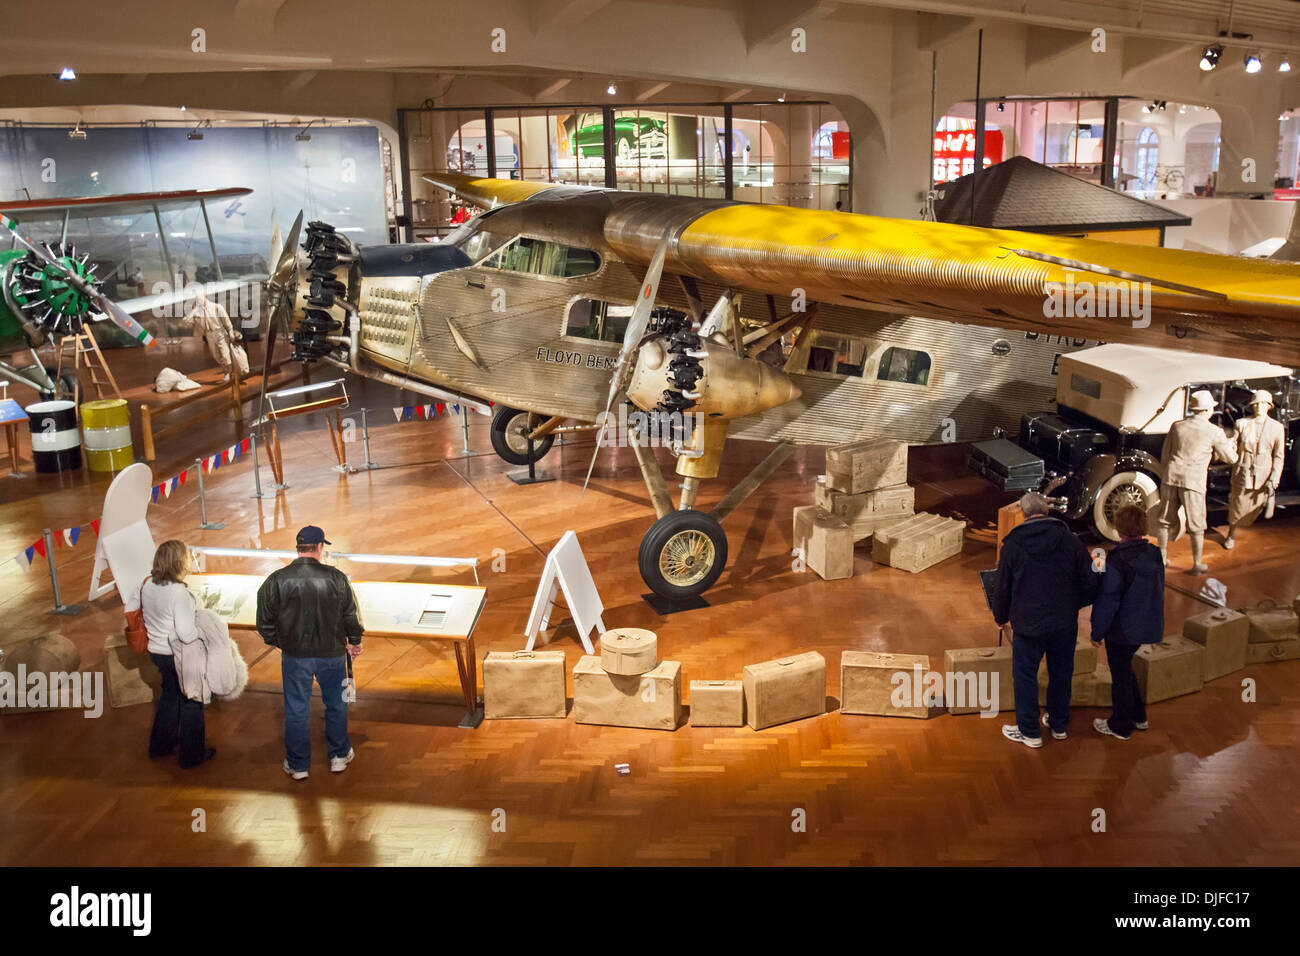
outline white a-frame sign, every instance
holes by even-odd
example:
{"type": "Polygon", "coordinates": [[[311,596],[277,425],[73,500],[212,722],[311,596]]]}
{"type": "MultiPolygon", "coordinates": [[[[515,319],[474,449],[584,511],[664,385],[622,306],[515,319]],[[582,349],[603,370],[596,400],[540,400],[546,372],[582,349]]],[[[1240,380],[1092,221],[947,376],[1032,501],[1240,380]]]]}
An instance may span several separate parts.
{"type": "Polygon", "coordinates": [[[590,635],[593,630],[602,635],[606,629],[601,618],[603,605],[575,533],[567,530],[556,546],[547,556],[526,629],[527,642],[526,649],[532,650],[539,634],[548,626],[552,608],[561,590],[582,644],[587,654],[594,654],[590,635]]]}

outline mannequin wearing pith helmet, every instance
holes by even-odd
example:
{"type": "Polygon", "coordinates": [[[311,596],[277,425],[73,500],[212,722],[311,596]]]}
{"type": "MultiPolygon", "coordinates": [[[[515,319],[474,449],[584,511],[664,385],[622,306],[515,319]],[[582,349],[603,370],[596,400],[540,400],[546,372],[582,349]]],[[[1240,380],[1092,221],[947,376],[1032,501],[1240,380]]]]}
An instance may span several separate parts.
{"type": "Polygon", "coordinates": [[[1161,501],[1159,517],[1158,544],[1168,566],[1167,547],[1170,530],[1178,526],[1178,508],[1183,507],[1192,549],[1193,563],[1191,573],[1200,574],[1209,570],[1202,560],[1206,515],[1206,494],[1208,469],[1213,456],[1234,465],[1237,460],[1236,448],[1221,429],[1209,420],[1217,403],[1208,390],[1198,390],[1192,394],[1188,409],[1190,416],[1174,424],[1165,438],[1160,457],[1164,473],[1161,488],[1161,501]]]}
{"type": "Polygon", "coordinates": [[[1229,506],[1229,530],[1223,546],[1228,549],[1235,547],[1235,531],[1240,526],[1249,527],[1268,506],[1279,485],[1284,465],[1285,433],[1282,424],[1268,415],[1273,402],[1271,393],[1262,389],[1255,392],[1250,405],[1252,417],[1236,421],[1236,440],[1237,462],[1233,470],[1229,506]]]}

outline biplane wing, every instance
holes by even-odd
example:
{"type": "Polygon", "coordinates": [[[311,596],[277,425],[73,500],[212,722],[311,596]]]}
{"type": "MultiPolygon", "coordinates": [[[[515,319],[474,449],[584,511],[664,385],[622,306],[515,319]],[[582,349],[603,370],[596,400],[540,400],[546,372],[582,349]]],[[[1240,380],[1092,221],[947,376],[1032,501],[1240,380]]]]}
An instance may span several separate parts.
{"type": "Polygon", "coordinates": [[[156,210],[165,212],[187,207],[199,202],[206,203],[249,195],[253,189],[244,187],[197,189],[160,192],[23,200],[0,200],[0,212],[21,223],[57,221],[64,219],[66,215],[99,217],[132,214],[156,210]]]}
{"type": "MultiPolygon", "coordinates": [[[[623,260],[648,265],[665,227],[674,233],[664,271],[736,288],[787,297],[802,289],[808,300],[985,326],[1265,360],[1300,368],[1300,266],[1290,263],[987,228],[770,205],[565,186],[563,196],[601,194],[608,201],[602,232],[590,241],[611,249],[623,260]]],[[[444,174],[425,177],[431,182],[481,206],[529,201],[554,185],[444,174]]]]}

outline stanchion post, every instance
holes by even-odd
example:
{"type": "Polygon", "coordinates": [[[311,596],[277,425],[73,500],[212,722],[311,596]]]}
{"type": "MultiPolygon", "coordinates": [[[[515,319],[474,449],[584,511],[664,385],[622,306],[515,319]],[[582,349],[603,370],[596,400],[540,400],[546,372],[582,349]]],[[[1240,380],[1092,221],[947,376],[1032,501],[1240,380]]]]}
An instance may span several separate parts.
{"type": "Polygon", "coordinates": [[[202,459],[195,459],[196,468],[199,482],[199,500],[201,523],[199,527],[203,530],[219,530],[225,527],[225,523],[214,523],[208,521],[206,511],[205,488],[203,476],[203,464],[202,459]]]}
{"type": "Polygon", "coordinates": [[[360,411],[362,418],[362,426],[363,444],[365,460],[358,470],[370,470],[380,467],[372,460],[370,451],[368,431],[367,409],[363,408],[360,411]]]}
{"type": "Polygon", "coordinates": [[[261,486],[260,479],[260,464],[258,454],[258,440],[256,434],[250,434],[250,443],[253,461],[253,472],[255,488],[254,499],[262,499],[275,497],[274,493],[264,492],[261,486]]]}
{"type": "Polygon", "coordinates": [[[54,554],[54,542],[50,528],[42,530],[45,551],[52,587],[54,606],[49,613],[61,615],[75,615],[84,610],[85,605],[66,605],[62,603],[54,554]]]}
{"type": "Polygon", "coordinates": [[[461,409],[463,420],[463,444],[462,455],[467,456],[471,454],[469,443],[469,418],[470,410],[468,406],[462,405],[461,409]]]}

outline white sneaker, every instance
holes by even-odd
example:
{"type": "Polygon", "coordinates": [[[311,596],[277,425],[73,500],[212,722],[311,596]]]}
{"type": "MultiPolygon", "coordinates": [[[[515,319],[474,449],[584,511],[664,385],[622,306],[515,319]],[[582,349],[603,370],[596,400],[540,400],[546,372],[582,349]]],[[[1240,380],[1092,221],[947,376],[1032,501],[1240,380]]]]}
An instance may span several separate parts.
{"type": "Polygon", "coordinates": [[[283,771],[295,780],[302,780],[307,779],[309,772],[305,770],[301,771],[296,771],[291,768],[286,757],[283,763],[283,771]]]}
{"type": "Polygon", "coordinates": [[[1149,729],[1149,723],[1146,721],[1134,722],[1135,729],[1142,731],[1145,731],[1149,729]]]}
{"type": "Polygon", "coordinates": [[[1020,731],[1017,725],[1013,724],[1009,725],[1003,725],[1002,730],[1003,735],[1009,740],[1022,743],[1027,746],[1034,749],[1041,748],[1043,743],[1041,737],[1026,737],[1020,731]]]}
{"type": "Polygon", "coordinates": [[[1041,718],[1041,725],[1051,731],[1052,737],[1056,740],[1065,740],[1068,736],[1068,732],[1057,732],[1051,729],[1048,716],[1045,712],[1041,718]]]}
{"type": "Polygon", "coordinates": [[[348,754],[342,757],[334,757],[330,758],[330,766],[331,772],[338,773],[345,771],[356,755],[354,748],[350,748],[348,754]]]}
{"type": "Polygon", "coordinates": [[[1110,728],[1107,719],[1103,718],[1096,718],[1093,722],[1093,729],[1100,734],[1114,737],[1120,740],[1128,740],[1130,737],[1118,735],[1110,728]]]}

